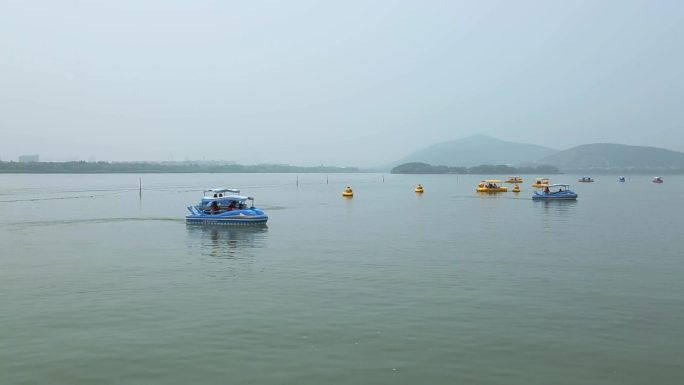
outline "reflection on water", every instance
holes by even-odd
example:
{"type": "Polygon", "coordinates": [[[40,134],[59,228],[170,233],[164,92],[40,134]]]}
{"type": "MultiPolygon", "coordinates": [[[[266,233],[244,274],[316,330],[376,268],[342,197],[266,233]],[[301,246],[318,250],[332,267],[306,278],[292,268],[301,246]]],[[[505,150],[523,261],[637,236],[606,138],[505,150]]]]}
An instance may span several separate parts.
{"type": "Polygon", "coordinates": [[[539,216],[541,220],[542,226],[546,231],[557,231],[559,224],[564,226],[573,223],[573,219],[577,210],[577,201],[573,200],[550,200],[548,201],[533,201],[533,206],[535,207],[535,211],[539,216]]]}
{"type": "Polygon", "coordinates": [[[549,200],[543,201],[534,201],[535,205],[541,207],[545,213],[557,213],[562,214],[573,213],[576,208],[578,202],[575,200],[549,200]]]}
{"type": "Polygon", "coordinates": [[[501,192],[492,192],[476,191],[476,193],[479,197],[484,198],[497,199],[504,196],[505,193],[501,192]]]}
{"type": "Polygon", "coordinates": [[[248,250],[252,248],[257,248],[264,247],[268,230],[268,226],[232,226],[210,225],[186,225],[189,242],[191,248],[200,250],[202,255],[225,259],[236,259],[243,258],[248,255],[248,250]]]}

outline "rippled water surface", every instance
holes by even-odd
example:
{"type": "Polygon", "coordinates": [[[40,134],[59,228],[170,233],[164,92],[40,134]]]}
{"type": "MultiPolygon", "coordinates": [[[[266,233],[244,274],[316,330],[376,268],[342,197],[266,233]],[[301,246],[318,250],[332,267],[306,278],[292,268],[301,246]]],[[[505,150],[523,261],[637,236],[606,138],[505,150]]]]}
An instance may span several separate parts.
{"type": "MultiPolygon", "coordinates": [[[[620,184],[615,176],[598,176],[593,184],[572,183],[580,199],[576,202],[531,202],[531,176],[526,176],[522,194],[476,195],[477,176],[231,174],[142,175],[142,198],[138,197],[139,175],[0,175],[0,384],[681,384],[684,380],[684,177],[667,176],[663,185],[652,184],[647,176],[634,176],[620,184]],[[199,199],[203,188],[236,186],[271,216],[267,227],[217,227],[185,226],[185,207],[199,199]],[[343,199],[340,192],[349,184],[355,191],[354,199],[343,199]],[[412,192],[418,182],[426,187],[423,196],[412,192]]],[[[574,182],[578,176],[554,176],[551,182],[574,182]]]]}

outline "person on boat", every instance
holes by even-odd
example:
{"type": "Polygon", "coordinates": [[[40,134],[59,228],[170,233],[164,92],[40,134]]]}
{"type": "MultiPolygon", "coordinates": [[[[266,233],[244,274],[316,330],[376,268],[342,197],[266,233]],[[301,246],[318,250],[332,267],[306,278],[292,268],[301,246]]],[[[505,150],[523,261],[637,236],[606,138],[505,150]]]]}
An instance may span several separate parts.
{"type": "Polygon", "coordinates": [[[544,193],[548,194],[549,192],[550,194],[550,190],[548,186],[547,185],[544,189],[544,193]]]}
{"type": "Polygon", "coordinates": [[[229,205],[228,206],[227,211],[231,211],[235,209],[236,207],[236,203],[235,201],[231,201],[229,205]]]}
{"type": "Polygon", "coordinates": [[[211,214],[215,214],[218,213],[218,203],[215,201],[213,201],[210,206],[210,212],[211,214]]]}

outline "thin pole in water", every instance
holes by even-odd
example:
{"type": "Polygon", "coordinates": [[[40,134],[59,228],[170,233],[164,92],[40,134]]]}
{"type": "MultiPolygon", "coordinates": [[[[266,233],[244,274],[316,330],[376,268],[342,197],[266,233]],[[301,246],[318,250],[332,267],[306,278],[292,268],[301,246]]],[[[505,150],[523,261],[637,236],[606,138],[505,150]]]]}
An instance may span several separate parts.
{"type": "Polygon", "coordinates": [[[139,199],[141,199],[142,195],[142,179],[140,176],[139,181],[139,199]]]}
{"type": "Polygon", "coordinates": [[[296,186],[300,185],[299,184],[298,179],[298,174],[296,177],[296,186]]]}
{"type": "Polygon", "coordinates": [[[329,184],[328,174],[327,176],[326,174],[326,184],[329,184]]]}

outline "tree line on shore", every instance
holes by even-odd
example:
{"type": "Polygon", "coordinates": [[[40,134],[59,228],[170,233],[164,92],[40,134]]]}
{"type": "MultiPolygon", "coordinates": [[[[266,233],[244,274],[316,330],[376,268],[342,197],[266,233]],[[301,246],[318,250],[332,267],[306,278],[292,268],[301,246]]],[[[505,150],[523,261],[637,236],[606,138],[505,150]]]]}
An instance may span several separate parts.
{"type": "Polygon", "coordinates": [[[87,162],[83,161],[61,162],[10,162],[0,161],[0,173],[354,173],[359,172],[358,168],[352,167],[318,166],[306,167],[281,164],[265,164],[251,165],[229,164],[204,164],[188,162],[168,164],[149,162],[87,162]]]}
{"type": "Polygon", "coordinates": [[[460,167],[437,165],[432,165],[420,162],[412,162],[399,165],[390,170],[392,174],[506,174],[510,175],[515,174],[542,174],[546,175],[553,174],[561,174],[560,170],[556,167],[548,165],[529,166],[521,167],[516,167],[505,165],[482,165],[470,167],[460,167]]]}

